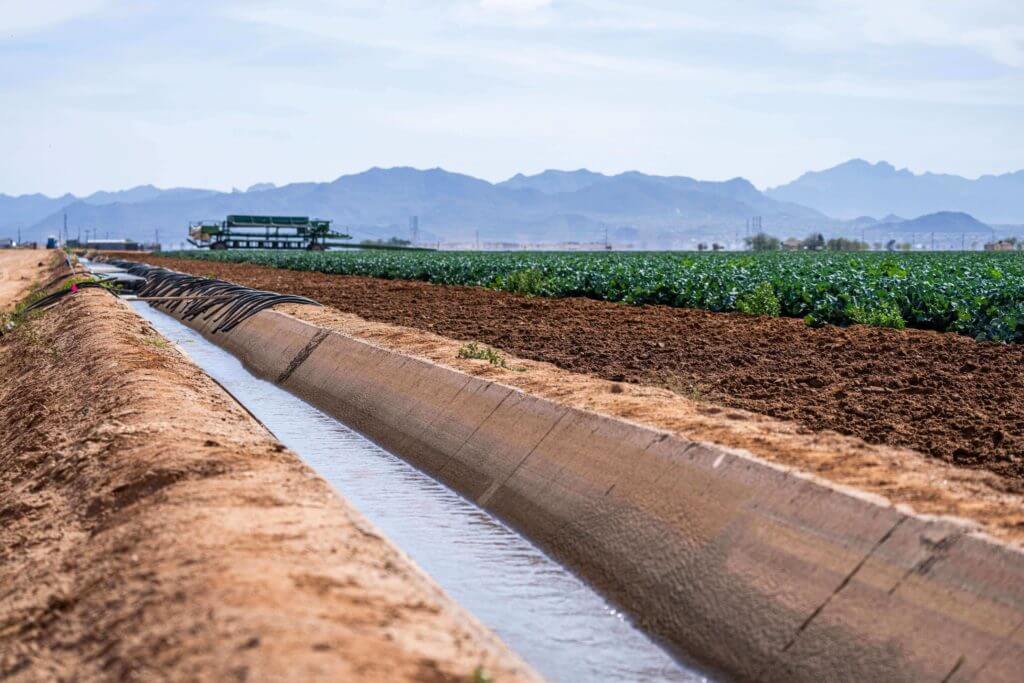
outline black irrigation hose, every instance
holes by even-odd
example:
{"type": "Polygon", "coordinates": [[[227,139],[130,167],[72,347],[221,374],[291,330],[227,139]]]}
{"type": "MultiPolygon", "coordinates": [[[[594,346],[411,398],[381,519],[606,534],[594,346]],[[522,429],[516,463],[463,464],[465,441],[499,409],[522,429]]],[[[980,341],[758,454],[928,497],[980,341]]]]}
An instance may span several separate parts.
{"type": "Polygon", "coordinates": [[[98,281],[89,281],[87,282],[81,282],[74,285],[75,289],[70,288],[59,290],[35,301],[20,311],[20,315],[33,311],[49,307],[64,297],[70,294],[77,289],[96,288],[110,290],[104,284],[98,281]]]}
{"type": "Polygon", "coordinates": [[[71,272],[55,276],[44,284],[36,288],[33,292],[37,292],[48,289],[62,280],[78,275],[89,275],[88,271],[85,270],[77,271],[72,270],[71,272]]]}
{"type": "Polygon", "coordinates": [[[121,260],[105,261],[131,274],[145,279],[145,283],[135,293],[141,299],[156,299],[168,297],[165,301],[155,301],[154,305],[171,313],[177,313],[184,321],[201,317],[214,323],[210,333],[227,332],[246,319],[263,310],[282,303],[294,303],[321,306],[317,301],[303,297],[253,289],[221,280],[199,277],[145,264],[121,260]]]}

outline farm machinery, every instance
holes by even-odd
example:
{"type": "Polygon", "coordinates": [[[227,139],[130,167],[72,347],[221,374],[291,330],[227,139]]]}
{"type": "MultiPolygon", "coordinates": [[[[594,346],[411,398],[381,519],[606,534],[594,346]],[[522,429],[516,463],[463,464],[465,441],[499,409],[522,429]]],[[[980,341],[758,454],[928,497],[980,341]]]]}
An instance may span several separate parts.
{"type": "Polygon", "coordinates": [[[288,216],[228,215],[224,221],[206,221],[190,222],[188,242],[194,246],[213,250],[236,249],[301,249],[311,251],[322,251],[331,246],[351,246],[350,243],[338,243],[330,240],[351,239],[350,235],[333,232],[330,227],[332,221],[288,216]]]}

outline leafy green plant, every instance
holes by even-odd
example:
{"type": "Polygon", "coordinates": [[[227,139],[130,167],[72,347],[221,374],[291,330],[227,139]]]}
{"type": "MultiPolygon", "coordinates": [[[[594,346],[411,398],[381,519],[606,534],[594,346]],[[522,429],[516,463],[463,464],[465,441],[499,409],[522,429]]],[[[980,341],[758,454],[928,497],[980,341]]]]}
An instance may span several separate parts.
{"type": "Polygon", "coordinates": [[[492,365],[504,368],[508,367],[504,356],[499,352],[489,347],[471,342],[458,349],[458,358],[471,359],[486,360],[492,365]]]}
{"type": "Polygon", "coordinates": [[[845,313],[851,322],[861,324],[878,327],[901,329],[905,328],[905,322],[898,308],[890,302],[881,302],[870,308],[852,305],[846,306],[845,313]]]}
{"type": "Polygon", "coordinates": [[[497,276],[491,286],[495,289],[526,295],[541,295],[545,293],[546,279],[540,270],[531,268],[519,270],[497,276]]]}
{"type": "Polygon", "coordinates": [[[541,296],[576,296],[633,304],[655,304],[718,311],[737,311],[802,318],[815,325],[857,323],[910,327],[955,332],[986,340],[1024,342],[1024,254],[1019,252],[971,253],[772,251],[754,253],[640,252],[399,252],[365,251],[301,252],[242,250],[177,252],[170,255],[217,262],[245,262],[287,269],[485,287],[541,296]]]}
{"type": "Polygon", "coordinates": [[[779,317],[781,313],[781,304],[770,282],[762,282],[751,291],[740,296],[736,303],[736,310],[749,315],[779,317]]]}

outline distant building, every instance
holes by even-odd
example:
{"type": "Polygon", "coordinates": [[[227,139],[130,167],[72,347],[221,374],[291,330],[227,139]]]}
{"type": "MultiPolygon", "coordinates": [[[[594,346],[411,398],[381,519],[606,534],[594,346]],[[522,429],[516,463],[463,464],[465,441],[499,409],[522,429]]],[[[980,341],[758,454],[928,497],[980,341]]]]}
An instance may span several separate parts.
{"type": "Polygon", "coordinates": [[[799,239],[791,237],[783,241],[782,244],[783,249],[788,250],[800,250],[803,245],[803,241],[799,239]]]}
{"type": "Polygon", "coordinates": [[[986,243],[984,246],[984,251],[1013,251],[1016,246],[1014,242],[1006,240],[998,240],[1000,241],[986,243]]]}
{"type": "Polygon", "coordinates": [[[140,251],[144,250],[144,246],[134,240],[124,239],[91,239],[86,242],[86,248],[101,251],[140,251]]]}
{"type": "Polygon", "coordinates": [[[14,247],[14,240],[10,238],[0,238],[0,248],[10,248],[14,247]]]}

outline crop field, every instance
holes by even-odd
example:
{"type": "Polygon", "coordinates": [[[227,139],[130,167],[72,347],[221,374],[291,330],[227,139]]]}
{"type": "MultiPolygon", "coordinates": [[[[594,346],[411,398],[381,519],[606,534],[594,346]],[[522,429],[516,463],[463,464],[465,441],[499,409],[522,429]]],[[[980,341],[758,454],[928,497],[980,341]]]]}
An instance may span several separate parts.
{"type": "Polygon", "coordinates": [[[778,253],[764,254],[630,253],[489,253],[467,252],[389,252],[373,251],[306,253],[266,251],[186,251],[169,255],[196,259],[264,265],[293,270],[423,281],[441,284],[479,286],[511,292],[554,297],[576,296],[632,304],[657,304],[714,311],[737,311],[750,314],[802,318],[810,325],[857,323],[881,327],[926,329],[956,332],[982,340],[1024,342],[1024,256],[1013,253],[778,253]]]}

